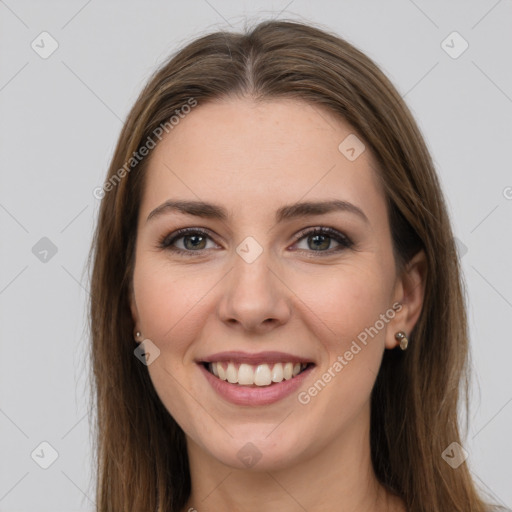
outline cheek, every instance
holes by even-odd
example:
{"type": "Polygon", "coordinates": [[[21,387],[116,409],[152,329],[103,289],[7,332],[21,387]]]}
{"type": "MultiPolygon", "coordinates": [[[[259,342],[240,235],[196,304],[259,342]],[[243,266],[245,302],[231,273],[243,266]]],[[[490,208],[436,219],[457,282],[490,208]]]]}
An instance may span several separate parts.
{"type": "Polygon", "coordinates": [[[382,314],[390,307],[389,300],[391,283],[389,283],[383,268],[370,257],[366,261],[362,261],[357,264],[346,264],[317,271],[314,275],[298,278],[293,288],[296,294],[310,309],[310,317],[316,316],[325,329],[327,336],[323,337],[328,341],[330,350],[336,350],[345,343],[375,324],[382,314]]]}
{"type": "MultiPolygon", "coordinates": [[[[321,317],[322,323],[328,326],[329,330],[323,327],[317,331],[317,339],[322,342],[326,357],[315,378],[311,380],[310,386],[301,391],[297,398],[302,408],[302,414],[313,419],[323,418],[322,429],[324,438],[333,438],[339,435],[339,429],[354,424],[357,418],[367,410],[367,406],[379,369],[384,349],[384,340],[385,328],[376,332],[371,329],[386,310],[385,295],[381,289],[382,283],[371,279],[363,279],[363,274],[352,273],[344,274],[325,280],[322,294],[311,290],[308,304],[312,304],[311,309],[321,317]]],[[[314,439],[318,428],[318,421],[306,421],[304,436],[314,439]]]]}
{"type": "Polygon", "coordinates": [[[193,437],[197,435],[196,429],[205,410],[195,407],[195,401],[190,399],[191,396],[201,396],[193,390],[194,382],[189,380],[190,361],[187,357],[187,352],[196,340],[200,340],[204,329],[204,323],[207,317],[208,291],[214,287],[216,280],[210,275],[198,274],[191,268],[181,271],[175,268],[171,269],[165,263],[146,257],[140,258],[134,273],[134,289],[141,326],[144,337],[150,339],[160,350],[159,356],[148,367],[148,372],[156,392],[167,410],[187,433],[193,437]]]}
{"type": "Polygon", "coordinates": [[[153,340],[163,350],[179,351],[183,349],[189,339],[194,337],[201,327],[201,312],[207,299],[207,293],[215,284],[215,280],[212,274],[206,276],[204,272],[195,272],[192,267],[185,270],[171,269],[164,263],[147,258],[140,260],[140,264],[135,268],[134,279],[134,286],[136,301],[144,336],[153,340]]]}
{"type": "Polygon", "coordinates": [[[316,339],[321,342],[327,359],[318,376],[321,381],[310,394],[321,408],[331,400],[343,405],[345,411],[355,411],[368,397],[378,372],[385,345],[384,344],[387,322],[395,316],[390,314],[388,279],[384,278],[381,266],[368,264],[357,266],[353,265],[335,269],[329,272],[318,273],[314,279],[303,280],[301,285],[295,288],[297,294],[308,307],[303,309],[302,319],[309,318],[309,327],[316,335],[316,339]],[[325,386],[331,390],[327,393],[321,393],[325,386]]]}

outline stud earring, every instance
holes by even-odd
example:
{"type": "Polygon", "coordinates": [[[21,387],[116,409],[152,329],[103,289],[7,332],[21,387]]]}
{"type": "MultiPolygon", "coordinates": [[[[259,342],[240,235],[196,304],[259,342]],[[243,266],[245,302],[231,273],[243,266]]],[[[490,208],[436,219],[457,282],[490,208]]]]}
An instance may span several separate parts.
{"type": "Polygon", "coordinates": [[[400,342],[400,348],[403,352],[407,349],[408,345],[408,340],[405,333],[402,331],[400,331],[395,334],[395,339],[400,342]]]}
{"type": "Polygon", "coordinates": [[[140,331],[136,331],[135,335],[137,339],[141,337],[141,333],[140,331]]]}

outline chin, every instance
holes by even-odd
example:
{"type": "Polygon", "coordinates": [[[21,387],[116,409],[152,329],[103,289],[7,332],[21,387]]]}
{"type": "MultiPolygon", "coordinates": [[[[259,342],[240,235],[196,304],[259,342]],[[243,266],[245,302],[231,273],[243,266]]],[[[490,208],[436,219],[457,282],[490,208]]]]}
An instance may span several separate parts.
{"type": "Polygon", "coordinates": [[[237,469],[256,471],[272,471],[284,469],[298,462],[301,454],[307,451],[307,447],[301,445],[307,437],[299,436],[297,432],[293,433],[285,429],[281,433],[271,432],[276,425],[263,427],[256,424],[247,429],[247,425],[236,434],[230,431],[233,437],[222,435],[222,439],[214,439],[210,437],[202,447],[215,459],[227,466],[237,469]]]}

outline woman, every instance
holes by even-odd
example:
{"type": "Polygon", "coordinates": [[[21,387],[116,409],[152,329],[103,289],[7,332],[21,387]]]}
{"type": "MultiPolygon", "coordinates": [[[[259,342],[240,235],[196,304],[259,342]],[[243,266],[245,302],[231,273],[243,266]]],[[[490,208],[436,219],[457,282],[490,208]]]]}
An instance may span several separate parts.
{"type": "Polygon", "coordinates": [[[462,285],[453,236],[442,192],[425,143],[401,96],[371,60],[341,38],[300,22],[263,21],[247,34],[213,33],[190,43],[156,72],[138,98],[121,133],[105,185],[94,244],[91,301],[92,357],[97,394],[98,510],[135,511],[283,510],[478,512],[492,509],[479,496],[469,472],[457,422],[457,406],[467,383],[468,339],[462,285]]]}

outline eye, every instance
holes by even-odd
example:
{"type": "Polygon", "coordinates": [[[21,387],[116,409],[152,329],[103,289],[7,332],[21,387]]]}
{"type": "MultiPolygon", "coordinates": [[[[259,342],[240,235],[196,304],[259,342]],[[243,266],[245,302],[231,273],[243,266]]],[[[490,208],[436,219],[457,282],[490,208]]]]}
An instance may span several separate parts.
{"type": "MultiPolygon", "coordinates": [[[[332,228],[326,227],[317,227],[304,230],[297,234],[295,245],[305,239],[307,248],[296,247],[298,250],[310,252],[323,253],[329,255],[343,250],[353,246],[353,242],[345,235],[332,228]],[[331,249],[332,239],[338,244],[337,248],[331,249]]],[[[197,256],[202,254],[205,250],[218,247],[214,242],[214,247],[207,247],[208,240],[213,241],[208,231],[198,228],[184,228],[163,237],[158,244],[158,248],[170,250],[174,253],[189,256],[197,256]]]]}
{"type": "Polygon", "coordinates": [[[305,240],[306,244],[306,248],[297,247],[300,250],[309,250],[310,252],[325,253],[330,254],[344,250],[353,246],[353,242],[345,235],[332,228],[326,227],[317,227],[301,232],[297,235],[297,241],[299,242],[305,240]],[[335,240],[338,245],[339,246],[331,250],[332,240],[335,240]]]}
{"type": "Polygon", "coordinates": [[[184,254],[188,256],[194,255],[193,253],[199,253],[209,248],[205,246],[207,241],[212,239],[207,231],[197,228],[184,228],[186,229],[181,229],[169,235],[164,236],[159,242],[158,246],[163,249],[167,249],[178,254],[184,254]],[[182,248],[176,246],[175,243],[181,241],[182,248]]]}

